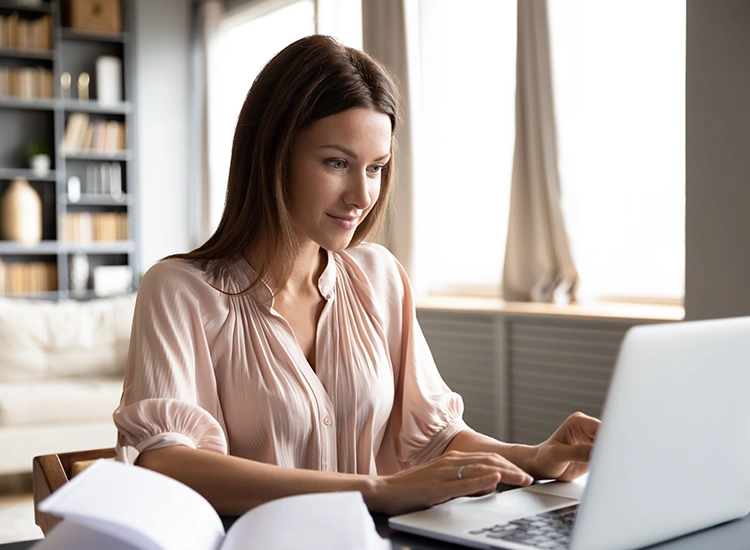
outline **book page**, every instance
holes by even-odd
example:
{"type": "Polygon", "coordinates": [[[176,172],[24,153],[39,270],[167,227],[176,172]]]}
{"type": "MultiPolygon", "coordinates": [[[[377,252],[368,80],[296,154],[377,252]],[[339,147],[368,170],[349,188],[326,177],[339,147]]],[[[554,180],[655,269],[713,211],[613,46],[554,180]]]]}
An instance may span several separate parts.
{"type": "Polygon", "coordinates": [[[65,520],[53,528],[42,541],[33,545],[32,550],[140,550],[138,547],[107,534],[70,521],[65,520]]]}
{"type": "Polygon", "coordinates": [[[221,550],[243,550],[250,548],[269,550],[385,550],[391,548],[390,542],[380,538],[360,492],[332,492],[298,495],[274,500],[251,510],[239,518],[228,531],[221,550]]]}
{"type": "Polygon", "coordinates": [[[109,460],[99,460],[41,502],[39,509],[127,542],[142,550],[182,549],[215,550],[219,547],[224,536],[224,529],[220,518],[208,501],[191,488],[171,478],[138,466],[132,466],[109,460]]]}

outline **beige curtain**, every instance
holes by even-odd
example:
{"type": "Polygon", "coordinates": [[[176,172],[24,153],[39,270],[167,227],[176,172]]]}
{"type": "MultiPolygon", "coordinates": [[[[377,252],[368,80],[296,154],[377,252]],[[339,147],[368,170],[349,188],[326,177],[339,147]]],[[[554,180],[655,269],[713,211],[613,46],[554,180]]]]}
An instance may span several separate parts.
{"type": "Polygon", "coordinates": [[[395,170],[395,181],[391,211],[379,240],[383,244],[388,247],[404,266],[414,285],[418,287],[420,278],[416,272],[415,256],[417,235],[416,205],[414,185],[415,175],[416,138],[413,118],[416,114],[410,108],[414,103],[417,63],[413,57],[417,50],[408,46],[416,40],[407,12],[407,0],[362,0],[363,38],[363,49],[386,66],[397,81],[401,97],[401,121],[396,133],[395,170]]]}
{"type": "Polygon", "coordinates": [[[209,155],[209,128],[210,120],[208,115],[209,77],[210,59],[214,56],[219,26],[224,14],[224,2],[220,0],[207,0],[194,5],[193,43],[193,90],[191,119],[193,128],[191,145],[192,155],[193,193],[191,239],[191,245],[196,247],[204,242],[210,235],[213,229],[210,218],[211,206],[211,191],[209,155]]]}
{"type": "Polygon", "coordinates": [[[546,0],[524,0],[518,2],[516,118],[516,133],[511,192],[511,200],[503,282],[503,295],[507,301],[566,302],[574,298],[578,280],[578,274],[573,260],[563,217],[557,162],[557,152],[546,0]]]}

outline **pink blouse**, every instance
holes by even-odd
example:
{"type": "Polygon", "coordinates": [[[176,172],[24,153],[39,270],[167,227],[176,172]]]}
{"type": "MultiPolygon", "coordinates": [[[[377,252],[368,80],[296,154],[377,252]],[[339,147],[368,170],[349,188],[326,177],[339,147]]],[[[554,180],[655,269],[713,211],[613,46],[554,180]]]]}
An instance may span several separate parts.
{"type": "Polygon", "coordinates": [[[234,294],[247,287],[256,275],[243,256],[209,263],[205,270],[189,260],[163,259],[146,272],[138,292],[123,393],[113,417],[118,430],[118,459],[132,464],[141,451],[175,445],[203,448],[280,466],[375,475],[395,473],[440,455],[454,435],[467,427],[462,419],[463,401],[442,381],[415,316],[415,308],[407,276],[395,258],[383,247],[371,243],[328,255],[328,263],[317,285],[326,301],[318,324],[316,346],[316,373],[307,361],[288,323],[274,310],[271,290],[263,284],[244,296],[222,293],[217,288],[234,294]]]}

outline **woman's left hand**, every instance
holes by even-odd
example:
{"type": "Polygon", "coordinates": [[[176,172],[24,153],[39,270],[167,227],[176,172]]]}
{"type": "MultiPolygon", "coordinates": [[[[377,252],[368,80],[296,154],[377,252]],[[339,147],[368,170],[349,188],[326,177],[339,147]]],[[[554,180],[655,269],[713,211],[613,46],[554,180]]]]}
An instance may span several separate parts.
{"type": "Polygon", "coordinates": [[[600,421],[580,412],[576,412],[567,418],[553,434],[544,442],[536,446],[536,454],[532,473],[537,477],[571,481],[579,477],[588,471],[590,457],[600,421]]]}

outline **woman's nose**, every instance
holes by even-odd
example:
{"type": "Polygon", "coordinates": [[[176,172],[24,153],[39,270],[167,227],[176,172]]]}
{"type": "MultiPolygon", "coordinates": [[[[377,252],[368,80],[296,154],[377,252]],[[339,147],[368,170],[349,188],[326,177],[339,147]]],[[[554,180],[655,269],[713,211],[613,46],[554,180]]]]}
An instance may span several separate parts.
{"type": "Polygon", "coordinates": [[[374,183],[364,170],[362,171],[353,171],[349,179],[347,190],[344,200],[349,204],[361,210],[367,209],[370,205],[372,201],[370,190],[370,186],[374,183]]]}

